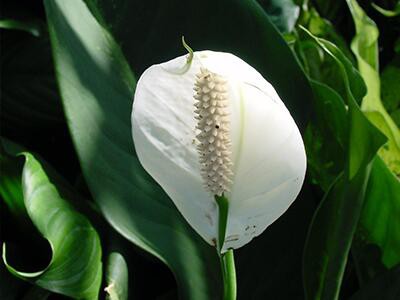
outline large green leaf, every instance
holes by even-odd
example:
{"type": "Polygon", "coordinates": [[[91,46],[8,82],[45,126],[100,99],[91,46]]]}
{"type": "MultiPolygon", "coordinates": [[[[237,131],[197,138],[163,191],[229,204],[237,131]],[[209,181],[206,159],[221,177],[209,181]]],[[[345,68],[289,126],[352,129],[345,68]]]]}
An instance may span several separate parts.
{"type": "MultiPolygon", "coordinates": [[[[345,146],[344,140],[346,128],[344,100],[332,88],[338,89],[340,86],[332,84],[332,80],[315,71],[310,71],[309,76],[325,83],[312,80],[312,85],[315,97],[314,105],[316,113],[315,119],[310,123],[305,139],[308,156],[309,170],[315,181],[325,190],[334,177],[344,168],[345,146]]],[[[379,264],[384,263],[388,268],[399,262],[399,242],[398,217],[400,206],[397,188],[399,183],[383,163],[379,159],[375,159],[371,172],[371,178],[368,182],[363,208],[357,231],[357,245],[367,246],[362,249],[357,248],[365,253],[371,243],[379,246],[380,255],[375,258],[379,264]]],[[[301,40],[301,44],[308,43],[299,49],[306,64],[312,63],[317,65],[313,68],[333,68],[322,54],[323,62],[316,61],[308,52],[313,49],[311,41],[301,40]]],[[[363,272],[362,277],[372,277],[376,271],[371,264],[372,260],[368,259],[362,263],[370,266],[361,266],[361,268],[371,270],[363,272]]],[[[353,85],[357,85],[356,76],[350,81],[353,85]]],[[[362,98],[364,94],[360,93],[358,98],[362,98]]]]}
{"type": "MultiPolygon", "coordinates": [[[[194,49],[199,50],[205,48],[232,52],[245,59],[263,73],[275,86],[297,121],[303,128],[307,120],[311,95],[307,82],[289,49],[270,22],[260,6],[253,2],[233,1],[204,1],[199,5],[176,0],[171,2],[159,1],[96,1],[86,1],[98,22],[97,24],[80,2],[46,2],[52,35],[59,82],[71,130],[86,178],[93,194],[110,223],[127,238],[160,258],[169,265],[174,272],[183,297],[195,299],[219,297],[220,289],[219,269],[213,249],[203,243],[187,225],[162,191],[145,173],[135,157],[130,130],[130,110],[134,84],[126,72],[126,64],[112,39],[100,25],[106,23],[113,33],[134,70],[141,72],[152,64],[175,57],[185,53],[179,42],[183,33],[194,49]],[[230,20],[235,20],[233,27],[230,20]]],[[[249,282],[246,289],[250,290],[262,283],[268,270],[267,266],[258,270],[258,281],[249,282]]],[[[294,273],[287,263],[283,277],[301,278],[299,269],[294,273]]],[[[302,219],[302,228],[306,226],[302,216],[291,214],[291,224],[298,224],[295,220],[302,219]]],[[[296,255],[303,246],[300,241],[296,245],[296,255]]],[[[282,241],[276,233],[276,243],[282,241]]],[[[286,232],[292,231],[287,225],[286,232]]],[[[288,241],[287,245],[295,246],[288,241]]],[[[246,294],[246,290],[238,293],[246,294]]]]}
{"type": "Polygon", "coordinates": [[[361,216],[359,227],[360,238],[366,243],[373,243],[378,245],[381,250],[381,259],[385,266],[390,268],[400,263],[400,182],[392,173],[381,159],[376,158],[373,164],[366,194],[365,204],[361,216]]]}
{"type": "MultiPolygon", "coordinates": [[[[46,174],[41,165],[32,154],[23,151],[24,162],[20,182],[15,189],[22,188],[23,202],[26,213],[42,236],[48,240],[52,253],[51,260],[46,267],[38,271],[26,271],[18,270],[7,261],[8,256],[6,244],[3,244],[3,261],[9,271],[16,276],[48,290],[75,298],[90,299],[97,299],[102,278],[101,248],[98,234],[86,218],[71,207],[61,196],[46,174]]],[[[8,198],[17,194],[2,193],[2,197],[9,203],[16,201],[16,197],[8,198]]],[[[7,173],[1,176],[8,177],[7,173]]],[[[15,206],[21,206],[20,202],[15,206]]],[[[2,160],[5,158],[2,153],[2,160]]],[[[2,187],[1,191],[6,190],[2,187]]],[[[19,213],[20,210],[14,211],[19,213]]]]}
{"type": "Polygon", "coordinates": [[[258,70],[273,85],[293,116],[299,127],[303,129],[308,121],[310,112],[311,91],[306,78],[299,67],[288,46],[269,20],[268,15],[256,1],[226,0],[219,1],[205,0],[200,3],[178,0],[162,1],[158,0],[140,1],[118,0],[112,2],[105,0],[85,0],[91,9],[99,19],[103,19],[117,40],[122,46],[122,50],[135,73],[139,74],[153,64],[169,60],[185,53],[180,41],[182,34],[194,50],[209,50],[230,52],[240,57],[258,70]]]}
{"type": "Polygon", "coordinates": [[[135,80],[118,47],[111,36],[98,24],[82,1],[45,1],[56,66],[56,71],[71,133],[75,143],[83,171],[92,193],[108,221],[124,236],[139,246],[155,255],[167,264],[175,273],[183,298],[202,299],[217,298],[220,293],[219,284],[219,269],[215,250],[207,244],[189,227],[160,187],[146,174],[135,156],[130,127],[130,114],[135,80]]]}
{"type": "Polygon", "coordinates": [[[372,123],[384,133],[388,138],[387,144],[381,149],[379,153],[391,170],[397,174],[400,174],[400,130],[387,112],[382,103],[381,96],[379,72],[378,49],[378,40],[379,32],[377,27],[373,21],[369,18],[355,0],[346,0],[352,14],[356,30],[356,35],[353,40],[351,46],[352,50],[356,56],[360,73],[367,85],[368,91],[362,102],[362,109],[372,123]]]}
{"type": "MultiPolygon", "coordinates": [[[[338,299],[341,284],[354,233],[355,233],[363,203],[370,170],[370,163],[379,147],[384,143],[384,138],[379,132],[366,118],[360,110],[355,99],[356,91],[361,90],[355,86],[360,82],[358,74],[354,72],[351,63],[336,46],[322,39],[316,38],[309,33],[322,50],[333,58],[335,62],[340,68],[346,89],[345,101],[348,106],[347,117],[346,121],[347,125],[344,148],[346,154],[344,168],[344,172],[340,174],[327,193],[315,214],[311,225],[306,243],[304,255],[304,279],[306,299],[338,299]]],[[[320,84],[314,87],[321,88],[320,84]]],[[[339,126],[339,122],[333,125],[339,126]]]]}
{"type": "MultiPolygon", "coordinates": [[[[348,129],[346,102],[348,102],[349,86],[343,78],[343,69],[341,65],[337,63],[329,51],[324,51],[318,43],[307,34],[303,32],[299,32],[297,41],[295,45],[295,50],[301,61],[305,71],[309,77],[314,94],[313,101],[314,115],[307,129],[305,137],[305,142],[308,160],[308,169],[313,180],[316,183],[325,191],[329,188],[334,180],[343,171],[346,155],[346,137],[348,129]]],[[[366,94],[366,89],[362,79],[355,68],[347,63],[347,75],[351,84],[351,93],[354,99],[360,100],[366,94]]],[[[331,47],[329,43],[326,46],[331,47]]]]}

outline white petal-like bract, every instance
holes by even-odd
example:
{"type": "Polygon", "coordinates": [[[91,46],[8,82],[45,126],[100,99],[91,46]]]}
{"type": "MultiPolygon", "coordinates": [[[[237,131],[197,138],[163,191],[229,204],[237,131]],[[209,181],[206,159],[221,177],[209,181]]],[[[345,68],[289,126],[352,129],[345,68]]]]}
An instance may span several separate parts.
{"type": "Polygon", "coordinates": [[[195,52],[189,69],[182,71],[187,58],[182,56],[162,64],[154,65],[147,69],[138,81],[134,98],[132,117],[132,127],[134,143],[139,160],[145,169],[162,187],[188,222],[208,243],[215,245],[218,234],[218,208],[213,196],[205,186],[204,178],[204,168],[201,164],[198,149],[204,151],[197,136],[199,132],[196,116],[195,86],[198,76],[204,69],[226,81],[223,91],[228,103],[225,108],[228,112],[229,126],[230,157],[232,174],[229,178],[230,186],[225,195],[229,201],[229,214],[223,251],[239,248],[261,233],[273,222],[284,213],[297,196],[303,183],[306,167],[306,157],[303,143],[299,130],[290,114],[274,89],[256,70],[239,58],[229,53],[206,51],[195,52]]]}

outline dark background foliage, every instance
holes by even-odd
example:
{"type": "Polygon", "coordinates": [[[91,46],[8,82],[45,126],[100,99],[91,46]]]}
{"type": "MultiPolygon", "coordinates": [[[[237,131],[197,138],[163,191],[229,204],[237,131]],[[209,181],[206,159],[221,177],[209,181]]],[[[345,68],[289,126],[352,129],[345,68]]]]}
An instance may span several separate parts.
{"type": "MultiPolygon", "coordinates": [[[[109,225],[100,212],[83,170],[72,140],[57,81],[45,8],[42,1],[18,1],[6,0],[1,3],[0,19],[14,19],[30,25],[20,30],[0,29],[1,112],[0,117],[1,136],[18,144],[34,153],[49,165],[45,170],[56,173],[65,179],[65,185],[79,197],[72,201],[78,210],[86,214],[100,235],[103,254],[116,250],[123,254],[129,268],[129,299],[176,299],[180,293],[174,275],[167,266],[123,237],[109,225]]],[[[136,78],[150,65],[182,54],[179,37],[185,35],[193,48],[229,51],[240,56],[258,69],[274,85],[294,116],[304,135],[310,118],[319,113],[311,103],[313,92],[307,79],[282,39],[278,38],[277,29],[283,34],[292,31],[301,10],[291,1],[262,1],[245,4],[240,1],[217,1],[203,5],[191,4],[181,1],[99,1],[86,1],[93,15],[115,38],[136,78]],[[268,59],[282,54],[290,61],[281,68],[281,62],[268,59]],[[217,27],[221,15],[231,22],[217,27]],[[290,80],[282,81],[287,73],[294,77],[290,80]],[[299,90],[304,103],[297,103],[299,90]],[[268,15],[274,26],[264,19],[268,15]],[[246,34],[237,36],[241,29],[246,34]]],[[[286,213],[261,236],[236,252],[239,299],[304,299],[303,274],[303,252],[308,230],[313,216],[325,193],[324,185],[314,179],[319,176],[325,176],[332,180],[329,176],[309,172],[299,198],[286,213]]],[[[367,250],[361,241],[360,251],[351,254],[346,266],[339,299],[379,299],[397,299],[400,274],[398,265],[389,271],[379,260],[379,247],[369,244],[367,250]],[[360,280],[360,274],[374,274],[367,277],[368,285],[360,280]],[[367,271],[359,270],[360,266],[367,266],[367,271]]],[[[0,201],[1,241],[10,244],[10,262],[30,272],[45,267],[51,256],[49,245],[34,228],[30,220],[25,223],[15,219],[5,201],[0,201]]],[[[400,23],[398,18],[388,18],[376,11],[368,0],[359,3],[380,28],[379,47],[380,70],[384,70],[398,58],[400,23]]],[[[309,3],[321,16],[329,21],[345,45],[349,45],[355,34],[352,18],[345,1],[332,1],[316,0],[309,3]]],[[[12,276],[0,262],[0,299],[62,299],[67,297],[45,291],[12,276]]],[[[2,174],[14,174],[12,178],[18,178],[24,161],[11,157],[2,160],[2,174]]],[[[382,98],[387,109],[394,117],[397,106],[391,103],[390,96],[382,98]]],[[[389,9],[394,8],[394,0],[377,2],[380,6],[389,9]]],[[[389,80],[381,83],[390,85],[387,90],[392,89],[389,80]]],[[[334,178],[339,172],[333,170],[334,178]]],[[[219,269],[213,276],[218,277],[219,269]]],[[[101,291],[102,299],[106,295],[101,291]]]]}

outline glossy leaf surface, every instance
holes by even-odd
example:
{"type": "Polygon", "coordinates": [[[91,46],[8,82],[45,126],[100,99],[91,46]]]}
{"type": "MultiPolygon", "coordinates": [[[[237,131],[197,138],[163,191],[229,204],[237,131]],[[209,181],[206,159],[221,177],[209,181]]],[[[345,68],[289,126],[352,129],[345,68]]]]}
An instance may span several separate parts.
{"type": "Polygon", "coordinates": [[[45,1],[46,5],[58,79],[70,129],[86,179],[94,197],[108,221],[126,238],[163,260],[174,272],[181,288],[182,296],[197,299],[213,298],[220,294],[218,288],[210,288],[219,281],[217,257],[212,248],[207,245],[190,229],[166,195],[142,168],[135,156],[130,129],[130,115],[135,81],[131,72],[117,45],[109,34],[99,24],[82,1],[45,1]]]}
{"type": "Polygon", "coordinates": [[[361,107],[371,122],[387,136],[388,140],[387,144],[378,152],[391,170],[396,174],[400,174],[400,130],[387,112],[382,103],[381,96],[381,90],[379,72],[378,47],[378,40],[379,32],[377,27],[374,22],[370,19],[359,5],[356,0],[346,0],[352,14],[356,30],[356,35],[352,41],[351,48],[357,59],[358,64],[358,68],[367,86],[367,93],[362,102],[361,107]]]}
{"type": "MultiPolygon", "coordinates": [[[[16,269],[7,261],[7,245],[3,243],[3,260],[8,270],[14,275],[37,285],[45,289],[72,297],[86,299],[97,299],[100,287],[102,276],[101,249],[99,237],[96,231],[85,217],[73,209],[60,195],[56,188],[51,182],[40,164],[33,155],[23,152],[25,160],[22,171],[21,184],[24,204],[27,214],[37,229],[49,242],[52,252],[51,262],[44,269],[33,272],[27,272],[16,269]]],[[[9,202],[16,201],[13,197],[9,202]]],[[[1,193],[6,198],[7,194],[1,193]]]]}
{"type": "Polygon", "coordinates": [[[286,44],[268,20],[266,15],[257,4],[238,1],[226,3],[204,2],[200,10],[198,6],[177,1],[173,3],[149,1],[145,3],[117,1],[113,7],[109,2],[98,1],[98,6],[92,1],[86,1],[95,19],[81,2],[65,3],[50,1],[46,3],[57,69],[57,74],[70,127],[85,176],[95,200],[99,203],[105,216],[114,227],[127,238],[163,260],[174,271],[183,298],[199,299],[219,297],[220,276],[214,249],[202,242],[183,220],[170,200],[142,169],[135,156],[130,134],[130,115],[134,85],[134,81],[126,63],[112,38],[100,24],[106,23],[120,43],[130,65],[139,73],[150,65],[184,53],[180,43],[181,35],[184,34],[192,47],[227,51],[232,50],[243,58],[249,58],[251,64],[261,71],[277,88],[278,92],[299,125],[304,127],[308,115],[310,92],[305,78],[286,44]],[[160,16],[150,15],[146,21],[130,17],[129,11],[147,11],[150,6],[159,6],[160,16]],[[236,26],[249,33],[237,36],[237,31],[226,22],[221,22],[221,18],[237,20],[236,26]],[[150,34],[148,23],[154,22],[154,33],[150,34]],[[252,47],[256,40],[262,41],[261,47],[252,47]],[[179,19],[183,22],[171,23],[170,19],[179,19]],[[291,73],[292,77],[288,78],[287,73],[291,73]],[[212,9],[213,15],[207,14],[212,9]],[[202,26],[207,28],[199,31],[202,26]]]}

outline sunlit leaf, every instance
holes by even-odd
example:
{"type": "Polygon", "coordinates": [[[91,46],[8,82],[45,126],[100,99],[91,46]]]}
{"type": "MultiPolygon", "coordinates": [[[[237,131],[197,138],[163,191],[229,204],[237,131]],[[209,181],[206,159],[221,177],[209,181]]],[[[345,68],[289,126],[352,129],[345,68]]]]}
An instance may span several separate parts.
{"type": "MultiPolygon", "coordinates": [[[[23,201],[27,214],[37,229],[49,242],[52,252],[51,260],[46,268],[33,272],[18,270],[7,261],[7,246],[3,243],[3,260],[9,272],[18,277],[48,290],[77,298],[88,299],[97,299],[102,277],[101,248],[97,233],[85,217],[73,209],[60,195],[56,188],[51,182],[40,164],[32,154],[25,152],[20,155],[25,158],[20,180],[22,189],[23,201]]],[[[2,193],[4,199],[10,195],[2,193]]],[[[15,197],[6,201],[9,202],[14,201],[15,197]]]]}
{"type": "MultiPolygon", "coordinates": [[[[345,40],[337,31],[333,24],[328,20],[320,16],[316,8],[309,3],[302,5],[302,12],[298,24],[306,28],[314,35],[318,37],[323,38],[335,44],[347,57],[349,59],[353,62],[353,57],[350,51],[350,49],[345,40]]],[[[332,1],[323,1],[328,5],[323,8],[329,8],[329,6],[339,4],[336,0],[333,4],[332,1]]],[[[336,14],[331,11],[328,12],[336,14]]]]}
{"type": "Polygon", "coordinates": [[[378,128],[388,137],[388,141],[386,145],[380,149],[379,153],[383,159],[388,165],[391,170],[396,174],[400,174],[400,130],[387,112],[382,103],[381,96],[381,91],[379,73],[378,48],[378,40],[379,32],[375,24],[365,13],[355,0],[346,0],[352,14],[356,30],[356,35],[353,40],[351,46],[352,50],[356,56],[360,73],[364,80],[367,86],[367,93],[362,102],[361,108],[372,123],[378,128]]]}
{"type": "Polygon", "coordinates": [[[381,7],[374,3],[371,3],[372,6],[379,12],[383,15],[387,17],[395,17],[399,15],[400,15],[400,1],[398,1],[394,9],[393,10],[385,9],[381,7]]]}
{"type": "Polygon", "coordinates": [[[400,218],[397,217],[400,216],[400,182],[390,171],[381,159],[376,158],[373,164],[366,194],[365,204],[362,212],[359,226],[361,238],[366,242],[377,244],[381,250],[381,260],[389,269],[400,262],[400,218]]]}
{"type": "Polygon", "coordinates": [[[106,218],[116,230],[131,241],[164,261],[175,272],[183,298],[206,299],[217,297],[220,293],[218,286],[219,280],[219,268],[216,254],[213,248],[206,244],[189,227],[160,187],[143,170],[135,155],[131,134],[130,115],[135,81],[131,72],[117,45],[109,34],[100,26],[82,1],[49,1],[45,2],[53,48],[57,75],[71,133],[76,145],[82,168],[90,189],[106,218]]]}
{"type": "Polygon", "coordinates": [[[151,65],[169,60],[185,53],[180,42],[182,34],[194,50],[208,50],[228,52],[233,53],[257,69],[275,88],[294,118],[299,128],[304,129],[309,117],[311,93],[306,79],[286,44],[269,20],[267,13],[254,1],[228,0],[218,1],[208,0],[202,1],[200,6],[197,2],[187,3],[181,0],[159,1],[131,1],[117,0],[113,2],[105,0],[86,0],[91,10],[100,14],[116,39],[120,44],[127,60],[136,74],[140,74],[151,65]],[[141,18],[135,18],[131,17],[132,11],[141,11],[141,18]],[[180,20],[172,23],[171,20],[180,20]]]}
{"type": "MultiPolygon", "coordinates": [[[[202,242],[183,220],[170,200],[142,169],[135,156],[130,131],[130,115],[134,84],[126,63],[114,41],[100,24],[111,30],[134,70],[141,72],[152,64],[161,62],[184,53],[180,40],[183,34],[194,49],[208,49],[234,52],[257,68],[272,82],[299,125],[303,128],[308,118],[310,91],[305,78],[286,44],[268,20],[267,16],[256,3],[242,1],[204,2],[200,5],[180,1],[166,2],[129,2],[117,1],[112,4],[108,1],[86,1],[95,19],[80,1],[47,1],[46,4],[53,44],[58,78],[71,132],[80,158],[83,171],[92,193],[109,222],[128,239],[166,262],[175,274],[182,298],[207,299],[220,297],[220,274],[214,249],[202,242]],[[142,18],[132,18],[131,11],[143,12],[142,18]],[[235,20],[235,26],[222,20],[235,20]],[[245,34],[237,34],[239,28],[245,34]],[[158,15],[152,14],[154,10],[159,11],[158,15]],[[180,22],[170,22],[179,18],[180,22]],[[259,47],[253,46],[256,40],[259,47]]],[[[264,279],[267,268],[257,272],[258,281],[250,282],[246,289],[251,289],[264,279]]],[[[300,277],[299,270],[294,275],[288,265],[286,276],[300,277]]],[[[303,229],[307,224],[302,216],[291,215],[294,220],[301,217],[303,229]]],[[[301,252],[302,246],[299,242],[296,246],[296,255],[301,252]]]]}
{"type": "MultiPolygon", "coordinates": [[[[354,233],[355,233],[363,203],[370,170],[370,163],[377,151],[384,141],[384,137],[377,130],[366,118],[360,110],[355,99],[358,89],[354,86],[360,82],[358,79],[359,75],[354,71],[351,63],[336,46],[322,39],[316,38],[309,34],[323,51],[332,57],[340,68],[346,89],[345,99],[342,103],[347,103],[348,107],[346,122],[347,126],[344,147],[346,155],[345,159],[344,172],[340,174],[326,194],[315,214],[310,227],[304,253],[304,279],[306,299],[338,299],[341,284],[354,233]]],[[[339,123],[334,124],[334,126],[340,128],[339,123]]]]}
{"type": "MultiPolygon", "coordinates": [[[[330,80],[316,72],[310,72],[308,76],[330,83],[330,88],[314,81],[312,85],[315,97],[316,120],[312,121],[306,135],[306,146],[308,155],[309,169],[318,184],[325,190],[332,179],[344,166],[343,161],[345,157],[344,144],[337,139],[346,132],[343,117],[346,111],[343,100],[341,101],[339,95],[335,95],[333,88],[338,89],[339,85],[331,84],[330,80]],[[336,98],[339,98],[336,102],[331,102],[336,98]]],[[[371,178],[366,189],[363,209],[356,234],[357,244],[368,245],[376,245],[379,252],[376,258],[377,262],[390,267],[399,262],[399,252],[398,218],[400,203],[397,198],[397,180],[379,159],[375,159],[371,172],[371,178]]],[[[359,267],[370,270],[364,273],[370,279],[378,270],[374,270],[371,259],[361,262],[365,265],[359,267]]],[[[303,58],[316,64],[315,68],[330,67],[332,61],[321,64],[308,54],[303,58]]],[[[361,152],[357,151],[352,155],[361,157],[361,152]]],[[[355,135],[353,139],[358,142],[361,136],[355,135]]],[[[353,86],[357,85],[357,81],[351,80],[353,86]]],[[[395,91],[397,86],[387,86],[395,91]]],[[[364,94],[360,93],[357,98],[362,98],[364,94]]],[[[311,49],[309,44],[303,48],[311,49]]],[[[396,92],[393,99],[397,99],[396,92]]],[[[368,249],[363,247],[362,251],[368,249]]],[[[359,275],[364,278],[363,274],[359,275]]]]}

